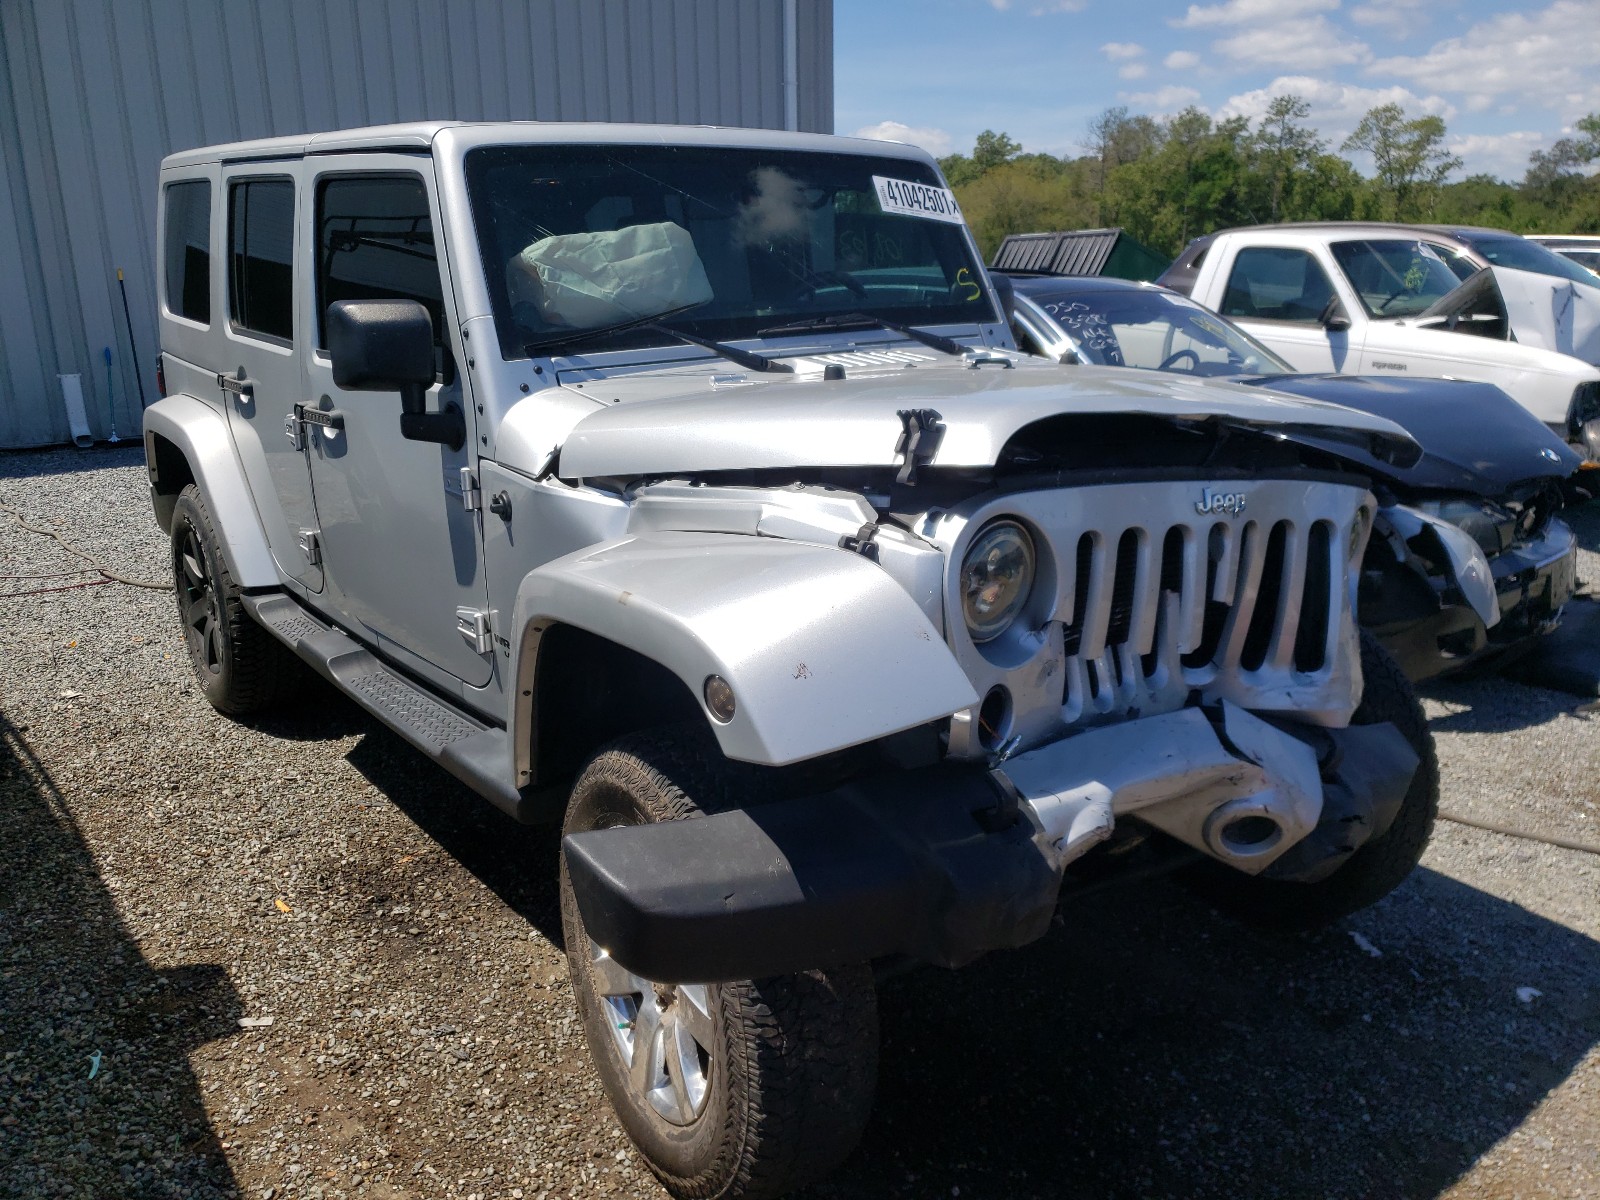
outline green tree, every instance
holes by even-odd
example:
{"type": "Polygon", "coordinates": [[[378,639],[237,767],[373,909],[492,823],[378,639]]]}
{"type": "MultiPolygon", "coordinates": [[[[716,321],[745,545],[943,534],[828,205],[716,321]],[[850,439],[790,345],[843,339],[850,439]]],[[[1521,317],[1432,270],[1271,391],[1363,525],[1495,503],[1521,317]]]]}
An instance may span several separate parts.
{"type": "Polygon", "coordinates": [[[1445,177],[1462,166],[1462,160],[1445,149],[1446,125],[1441,118],[1431,115],[1409,120],[1400,104],[1390,103],[1370,109],[1340,148],[1344,151],[1364,151],[1373,157],[1383,217],[1410,222],[1430,214],[1445,177]]]}
{"type": "Polygon", "coordinates": [[[1326,143],[1302,123],[1310,116],[1310,104],[1301,97],[1290,94],[1273,98],[1250,140],[1250,148],[1256,169],[1264,178],[1267,190],[1265,219],[1274,223],[1287,218],[1285,212],[1297,182],[1312,170],[1313,165],[1326,151],[1326,143]]]}

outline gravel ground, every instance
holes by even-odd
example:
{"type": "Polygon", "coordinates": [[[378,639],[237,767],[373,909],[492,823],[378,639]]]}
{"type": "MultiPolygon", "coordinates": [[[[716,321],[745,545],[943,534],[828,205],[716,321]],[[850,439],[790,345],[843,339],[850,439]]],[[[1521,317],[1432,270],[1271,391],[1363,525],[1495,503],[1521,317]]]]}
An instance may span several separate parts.
{"type": "MultiPolygon", "coordinates": [[[[0,1195],[24,1197],[660,1197],[593,1084],[560,953],[552,833],[513,827],[331,691],[313,686],[288,715],[242,725],[217,716],[190,683],[169,595],[112,584],[22,597],[14,592],[91,578],[14,579],[83,565],[0,514],[0,767],[0,1195]]],[[[1600,858],[1442,822],[1421,869],[1385,903],[1317,936],[1265,937],[1215,916],[1166,880],[1082,898],[1044,942],[955,973],[921,971],[885,982],[881,992],[884,1058],[876,1112],[859,1152],[814,1197],[1244,1196],[1417,1197],[1600,1196],[1600,858]]],[[[1493,679],[1442,684],[1429,691],[1449,807],[1537,831],[1600,841],[1600,744],[1579,699],[1493,679]]],[[[165,560],[134,449],[0,455],[0,498],[131,576],[162,579],[165,560]]],[[[1583,544],[1600,549],[1600,514],[1581,513],[1583,544]]],[[[1582,575],[1600,581],[1600,556],[1586,552],[1582,575]]]]}

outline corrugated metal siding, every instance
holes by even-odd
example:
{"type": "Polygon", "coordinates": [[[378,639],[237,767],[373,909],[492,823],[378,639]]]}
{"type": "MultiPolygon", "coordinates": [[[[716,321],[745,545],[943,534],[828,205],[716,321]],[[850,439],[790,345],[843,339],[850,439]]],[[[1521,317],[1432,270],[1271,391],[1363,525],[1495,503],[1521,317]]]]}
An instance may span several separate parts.
{"type": "Polygon", "coordinates": [[[990,264],[997,269],[1033,271],[1064,275],[1099,275],[1122,233],[1118,228],[1094,230],[1007,235],[990,264]]]}
{"type": "MultiPolygon", "coordinates": [[[[113,401],[118,435],[138,434],[139,400],[115,274],[126,273],[138,354],[150,400],[156,351],[154,234],[155,182],[161,157],[187,147],[251,138],[428,118],[600,120],[782,127],[784,115],[783,0],[40,0],[0,0],[0,366],[0,447],[69,441],[56,374],[80,373],[96,438],[109,435],[113,401]],[[102,348],[115,355],[109,398],[102,348]]],[[[798,0],[799,125],[802,130],[832,132],[832,0],[798,0]]]]}

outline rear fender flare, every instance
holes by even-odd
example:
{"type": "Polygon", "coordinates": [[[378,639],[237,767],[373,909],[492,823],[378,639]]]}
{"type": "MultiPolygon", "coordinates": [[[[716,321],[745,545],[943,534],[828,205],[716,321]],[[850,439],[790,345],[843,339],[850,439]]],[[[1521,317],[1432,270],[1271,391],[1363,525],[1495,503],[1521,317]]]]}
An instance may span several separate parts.
{"type": "Polygon", "coordinates": [[[672,531],[624,537],[553,561],[529,573],[519,587],[514,608],[511,678],[515,680],[510,717],[519,787],[534,782],[537,681],[540,638],[555,625],[571,625],[634,651],[670,670],[688,687],[728,758],[767,765],[785,765],[860,744],[951,715],[977,703],[973,688],[936,629],[900,585],[867,558],[834,548],[755,536],[672,531]],[[737,700],[733,719],[719,723],[704,706],[704,683],[711,674],[727,679],[737,700]]]}
{"type": "Polygon", "coordinates": [[[163,476],[158,467],[163,455],[158,439],[166,442],[181,455],[204,499],[221,543],[220,550],[235,581],[245,589],[277,587],[281,582],[224,417],[206,403],[189,396],[174,395],[154,403],[144,413],[146,457],[157,518],[164,531],[170,532],[172,503],[183,483],[163,476]]]}

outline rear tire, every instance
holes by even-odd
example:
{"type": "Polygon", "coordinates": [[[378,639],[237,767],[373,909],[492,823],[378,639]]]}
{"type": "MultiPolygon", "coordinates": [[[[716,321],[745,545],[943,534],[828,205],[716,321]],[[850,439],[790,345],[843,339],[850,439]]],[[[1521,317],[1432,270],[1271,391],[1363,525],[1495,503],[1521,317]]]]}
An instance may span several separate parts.
{"type": "Polygon", "coordinates": [[[1363,699],[1352,718],[1352,725],[1394,723],[1421,760],[1390,829],[1360,847],[1325,880],[1305,883],[1248,876],[1219,863],[1204,862],[1189,873],[1189,882],[1197,892],[1227,914],[1251,924],[1278,929],[1318,928],[1373,904],[1398,887],[1417,865],[1429,840],[1438,811],[1439,777],[1434,741],[1410,681],[1373,635],[1361,630],[1361,660],[1364,682],[1363,699]]]}
{"type": "MultiPolygon", "coordinates": [[[[875,1086],[878,1045],[876,1002],[871,972],[866,963],[725,984],[666,984],[635,977],[589,940],[562,860],[560,876],[563,928],[573,988],[593,1063],[618,1118],[645,1162],[674,1196],[689,1199],[777,1197],[829,1173],[854,1149],[869,1115],[875,1086]]],[[[570,800],[563,833],[666,820],[689,819],[728,805],[730,770],[711,739],[696,731],[680,729],[628,737],[599,752],[582,773],[570,800]]]]}
{"type": "Polygon", "coordinates": [[[245,715],[274,707],[289,697],[303,680],[303,667],[291,652],[251,618],[241,601],[242,592],[231,576],[203,496],[193,483],[184,488],[175,505],[171,533],[171,552],[176,602],[190,663],[201,691],[215,708],[228,715],[245,715]]]}

